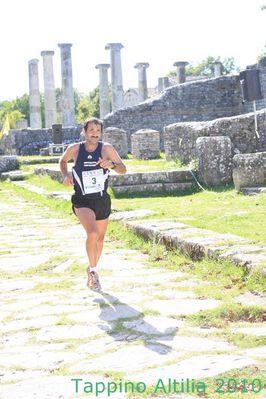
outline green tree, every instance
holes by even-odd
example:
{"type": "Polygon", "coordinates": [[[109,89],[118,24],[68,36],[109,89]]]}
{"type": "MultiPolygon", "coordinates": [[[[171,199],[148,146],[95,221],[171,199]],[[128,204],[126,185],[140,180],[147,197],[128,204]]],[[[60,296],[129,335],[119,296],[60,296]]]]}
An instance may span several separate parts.
{"type": "Polygon", "coordinates": [[[80,93],[79,94],[76,90],[76,93],[74,97],[75,101],[75,109],[76,119],[78,123],[83,123],[87,118],[92,117],[99,117],[100,113],[99,98],[99,87],[97,87],[91,92],[87,95],[80,93]]]}
{"type": "Polygon", "coordinates": [[[15,100],[14,108],[19,111],[23,114],[25,119],[27,119],[27,120],[29,124],[29,95],[27,94],[22,95],[24,96],[18,97],[15,100]]]}
{"type": "MultiPolygon", "coordinates": [[[[198,64],[194,65],[188,65],[186,68],[186,76],[201,76],[212,77],[214,73],[214,67],[213,63],[216,61],[220,61],[223,65],[223,72],[224,74],[228,74],[236,72],[239,72],[239,68],[236,66],[235,61],[233,57],[229,57],[222,59],[219,55],[219,57],[208,56],[207,58],[199,62],[198,64]]],[[[167,75],[172,77],[176,76],[176,71],[172,71],[167,75]]]]}
{"type": "Polygon", "coordinates": [[[262,53],[257,56],[257,60],[259,61],[264,58],[266,57],[266,45],[265,45],[262,51],[262,53]]]}
{"type": "MultiPolygon", "coordinates": [[[[100,113],[99,98],[99,87],[97,87],[87,95],[78,91],[79,90],[74,89],[74,94],[75,114],[77,122],[82,123],[84,122],[84,120],[92,116],[99,117],[100,113]]],[[[17,120],[22,119],[28,119],[28,125],[30,121],[29,114],[29,95],[27,94],[22,95],[24,96],[18,97],[14,100],[8,101],[4,101],[0,102],[0,128],[4,122],[7,114],[9,118],[11,128],[15,128],[17,120]]],[[[43,93],[40,94],[41,108],[41,112],[42,126],[46,125],[45,124],[45,114],[44,95],[43,93]]],[[[60,107],[61,89],[56,88],[56,98],[57,108],[59,111],[60,107]]]]}
{"type": "Polygon", "coordinates": [[[25,114],[22,113],[17,107],[16,100],[11,100],[13,101],[6,101],[0,102],[0,119],[1,127],[5,121],[7,114],[9,119],[10,127],[12,129],[16,128],[16,122],[17,120],[25,118],[25,114]]]}

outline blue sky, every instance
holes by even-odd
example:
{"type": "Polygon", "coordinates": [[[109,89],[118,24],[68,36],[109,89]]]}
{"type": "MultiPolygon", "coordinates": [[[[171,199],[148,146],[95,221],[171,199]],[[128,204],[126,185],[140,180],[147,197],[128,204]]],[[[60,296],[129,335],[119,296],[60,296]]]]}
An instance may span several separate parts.
{"type": "Polygon", "coordinates": [[[121,51],[124,90],[137,86],[137,71],[133,66],[138,62],[147,62],[151,65],[147,70],[148,87],[155,87],[159,77],[164,76],[172,69],[175,61],[187,61],[194,64],[209,56],[234,57],[238,66],[243,69],[249,64],[255,63],[257,55],[263,52],[266,41],[266,11],[261,11],[260,7],[266,0],[114,0],[10,0],[1,3],[1,22],[2,40],[0,46],[2,57],[0,71],[0,100],[11,99],[28,92],[28,59],[39,58],[40,91],[43,91],[42,61],[40,54],[42,50],[55,50],[54,61],[55,82],[57,87],[61,87],[60,68],[60,54],[58,43],[73,43],[72,52],[73,78],[74,87],[86,94],[98,85],[98,71],[94,66],[99,63],[110,63],[110,52],[104,49],[108,42],[121,42],[124,47],[121,51]]]}

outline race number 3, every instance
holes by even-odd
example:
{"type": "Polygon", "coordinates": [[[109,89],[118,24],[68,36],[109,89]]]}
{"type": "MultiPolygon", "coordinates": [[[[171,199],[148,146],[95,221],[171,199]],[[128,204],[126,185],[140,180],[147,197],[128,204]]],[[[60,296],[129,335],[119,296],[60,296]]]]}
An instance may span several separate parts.
{"type": "Polygon", "coordinates": [[[97,170],[89,171],[83,171],[82,174],[83,185],[85,194],[87,194],[96,193],[104,190],[104,186],[105,178],[102,168],[97,170]]]}

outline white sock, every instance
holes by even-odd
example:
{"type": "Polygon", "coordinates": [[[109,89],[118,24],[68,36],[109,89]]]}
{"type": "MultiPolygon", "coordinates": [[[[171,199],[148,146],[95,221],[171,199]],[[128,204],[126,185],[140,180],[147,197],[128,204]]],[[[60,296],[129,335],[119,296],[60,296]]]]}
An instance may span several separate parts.
{"type": "Polygon", "coordinates": [[[98,272],[98,267],[96,266],[94,267],[90,266],[90,272],[95,271],[93,272],[98,272]]]}

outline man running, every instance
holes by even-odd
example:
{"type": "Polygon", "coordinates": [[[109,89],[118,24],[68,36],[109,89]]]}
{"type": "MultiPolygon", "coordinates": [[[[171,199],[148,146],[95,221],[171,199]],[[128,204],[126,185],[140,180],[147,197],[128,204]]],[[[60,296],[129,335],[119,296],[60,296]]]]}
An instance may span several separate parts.
{"type": "Polygon", "coordinates": [[[109,169],[113,169],[119,174],[126,174],[126,167],[117,152],[111,144],[100,141],[103,128],[103,122],[97,118],[90,118],[85,123],[83,129],[83,133],[85,137],[85,142],[70,144],[61,157],[59,163],[64,185],[74,185],[74,193],[71,198],[72,206],[73,211],[84,228],[87,234],[86,245],[86,249],[89,261],[89,265],[87,269],[88,279],[87,286],[92,289],[97,291],[101,290],[97,265],[102,252],[104,238],[108,223],[108,219],[111,212],[111,200],[109,194],[107,193],[109,169]],[[67,162],[74,159],[74,165],[72,172],[68,172],[68,167],[67,162]]]}

